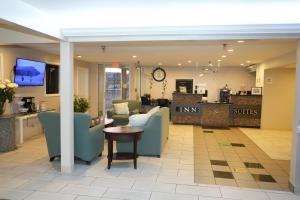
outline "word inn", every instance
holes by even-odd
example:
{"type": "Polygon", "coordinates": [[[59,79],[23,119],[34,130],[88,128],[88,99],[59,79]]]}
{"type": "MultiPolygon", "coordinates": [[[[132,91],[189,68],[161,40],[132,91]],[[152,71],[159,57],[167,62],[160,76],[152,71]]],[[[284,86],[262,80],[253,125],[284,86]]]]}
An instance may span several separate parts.
{"type": "Polygon", "coordinates": [[[184,106],[180,107],[176,107],[176,112],[191,113],[196,113],[200,112],[200,108],[198,107],[184,106]]]}

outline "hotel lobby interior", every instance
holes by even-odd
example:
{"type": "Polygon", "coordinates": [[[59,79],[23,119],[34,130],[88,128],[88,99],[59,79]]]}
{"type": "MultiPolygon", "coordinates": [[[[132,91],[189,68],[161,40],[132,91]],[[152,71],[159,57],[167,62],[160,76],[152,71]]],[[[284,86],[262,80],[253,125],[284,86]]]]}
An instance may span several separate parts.
{"type": "MultiPolygon", "coordinates": [[[[300,119],[299,107],[300,27],[294,20],[291,26],[289,15],[279,23],[274,24],[272,20],[260,21],[258,16],[243,23],[227,17],[221,25],[212,19],[211,23],[185,22],[195,16],[188,11],[195,11],[195,6],[211,7],[234,6],[248,10],[244,6],[258,9],[258,4],[229,2],[229,6],[218,1],[206,4],[189,1],[182,3],[160,3],[173,18],[181,6],[186,6],[185,17],[177,18],[177,23],[160,13],[152,19],[142,16],[143,24],[127,15],[133,11],[130,7],[141,8],[148,14],[156,9],[156,1],[146,10],[143,3],[132,1],[122,7],[120,0],[109,3],[92,1],[87,5],[77,2],[71,5],[66,1],[48,3],[36,0],[13,0],[0,7],[0,190],[0,199],[21,200],[49,199],[84,200],[111,200],[115,199],[144,200],[248,200],[252,199],[267,200],[290,200],[299,199],[300,183],[300,154],[298,138],[300,119]],[[114,18],[105,16],[105,23],[96,13],[101,9],[107,15],[111,10],[121,13],[114,18]],[[80,13],[86,16],[76,22],[74,17],[80,13]],[[95,19],[100,20],[99,25],[94,25],[95,19]],[[19,14],[7,13],[9,9],[19,14]],[[118,21],[124,16],[124,24],[118,21]],[[126,13],[121,7],[129,9],[126,13]]],[[[300,4],[288,1],[284,4],[274,2],[269,4],[271,13],[280,7],[292,7],[300,4]]]]}

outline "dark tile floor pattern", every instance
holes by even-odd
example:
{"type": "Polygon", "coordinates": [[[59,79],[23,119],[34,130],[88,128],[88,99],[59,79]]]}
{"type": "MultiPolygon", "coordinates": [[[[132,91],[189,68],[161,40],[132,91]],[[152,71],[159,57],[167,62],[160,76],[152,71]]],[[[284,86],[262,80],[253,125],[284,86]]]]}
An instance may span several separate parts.
{"type": "Polygon", "coordinates": [[[289,161],[273,160],[266,154],[242,132],[237,128],[233,128],[229,130],[224,130],[214,129],[211,134],[205,134],[203,129],[198,126],[194,126],[194,145],[195,183],[213,184],[244,187],[249,188],[256,188],[288,191],[289,167],[289,161]]]}

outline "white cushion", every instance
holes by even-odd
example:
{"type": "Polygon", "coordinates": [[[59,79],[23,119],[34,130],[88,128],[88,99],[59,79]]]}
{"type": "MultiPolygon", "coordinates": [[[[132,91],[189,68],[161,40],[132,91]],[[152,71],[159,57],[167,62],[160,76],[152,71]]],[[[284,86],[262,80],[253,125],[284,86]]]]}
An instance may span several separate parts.
{"type": "Polygon", "coordinates": [[[129,115],[129,113],[128,102],[123,102],[125,103],[121,103],[113,104],[115,113],[119,115],[125,114],[123,115],[129,115]]]}
{"type": "Polygon", "coordinates": [[[129,124],[127,125],[134,127],[139,126],[137,127],[141,126],[145,126],[147,122],[150,117],[150,115],[146,114],[133,114],[135,115],[131,115],[129,118],[129,124]]]}
{"type": "Polygon", "coordinates": [[[158,111],[159,111],[160,107],[158,106],[157,106],[153,108],[148,111],[147,114],[151,115],[150,116],[158,111]]]}

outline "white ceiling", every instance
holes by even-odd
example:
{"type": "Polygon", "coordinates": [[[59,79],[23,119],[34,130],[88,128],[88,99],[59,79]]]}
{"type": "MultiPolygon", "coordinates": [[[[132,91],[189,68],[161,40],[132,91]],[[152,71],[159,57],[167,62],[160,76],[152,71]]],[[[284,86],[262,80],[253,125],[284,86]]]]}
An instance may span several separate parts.
{"type": "Polygon", "coordinates": [[[22,3],[25,3],[43,12],[50,17],[61,28],[78,28],[111,27],[131,27],[154,26],[186,26],[209,25],[215,25],[252,24],[265,24],[300,23],[300,17],[299,10],[300,2],[296,0],[242,0],[209,0],[153,0],[149,1],[133,0],[90,0],[86,1],[80,0],[21,0],[22,3]]]}
{"type": "MultiPolygon", "coordinates": [[[[248,65],[262,62],[270,59],[296,50],[296,40],[249,40],[241,44],[236,41],[174,41],[136,42],[101,43],[75,43],[75,56],[80,55],[82,56],[81,60],[97,63],[109,63],[113,62],[128,63],[139,61],[145,66],[157,66],[160,61],[165,66],[177,66],[178,63],[182,63],[182,66],[195,66],[197,62],[200,66],[207,65],[210,60],[215,66],[218,59],[222,59],[221,66],[240,66],[241,63],[248,65]],[[228,49],[232,48],[235,51],[231,53],[223,51],[222,44],[227,43],[228,49]],[[220,57],[226,53],[227,58],[222,58],[220,57]],[[132,58],[133,54],[137,56],[137,59],[132,58]],[[245,60],[250,60],[252,63],[246,63],[245,60]],[[102,51],[103,44],[105,47],[105,52],[102,51]],[[190,64],[186,61],[192,60],[190,64]]],[[[56,54],[59,54],[59,44],[25,44],[21,45],[28,47],[56,54]]]]}

